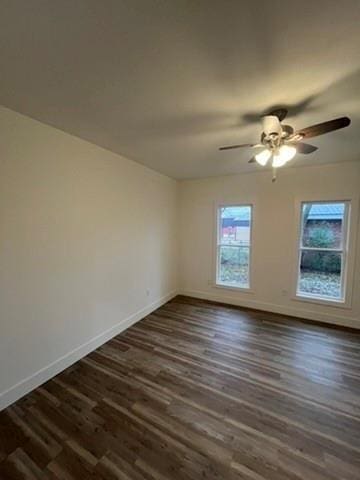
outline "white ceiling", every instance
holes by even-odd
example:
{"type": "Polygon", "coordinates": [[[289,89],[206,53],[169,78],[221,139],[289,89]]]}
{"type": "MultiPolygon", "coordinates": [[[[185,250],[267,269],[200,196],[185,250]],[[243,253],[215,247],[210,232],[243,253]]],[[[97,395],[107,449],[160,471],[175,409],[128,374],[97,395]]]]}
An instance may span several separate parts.
{"type": "Polygon", "coordinates": [[[261,125],[255,121],[260,113],[274,105],[288,105],[292,114],[288,122],[296,128],[348,114],[352,120],[351,127],[312,140],[321,150],[309,156],[296,156],[293,165],[359,160],[360,153],[360,0],[262,0],[47,0],[6,0],[1,3],[0,28],[0,103],[13,109],[130,158],[175,178],[186,178],[243,172],[260,168],[247,163],[253,152],[245,150],[219,152],[218,147],[226,144],[258,141],[261,125]]]}

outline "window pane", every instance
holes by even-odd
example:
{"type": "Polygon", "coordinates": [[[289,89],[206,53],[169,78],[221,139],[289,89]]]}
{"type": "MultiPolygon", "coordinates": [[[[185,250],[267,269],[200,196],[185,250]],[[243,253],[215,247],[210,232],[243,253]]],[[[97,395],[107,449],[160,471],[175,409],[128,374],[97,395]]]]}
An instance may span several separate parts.
{"type": "Polygon", "coordinates": [[[302,209],[303,227],[302,244],[304,247],[321,248],[341,248],[342,242],[342,234],[345,211],[345,203],[304,203],[302,209]]]}
{"type": "Polygon", "coordinates": [[[245,287],[249,287],[249,247],[225,246],[220,246],[220,252],[218,280],[220,283],[224,283],[230,285],[245,287]]]}
{"type": "Polygon", "coordinates": [[[250,243],[251,206],[228,206],[226,207],[221,207],[220,212],[220,230],[219,234],[220,244],[249,245],[250,243]]]}
{"type": "Polygon", "coordinates": [[[301,253],[300,273],[298,289],[299,293],[311,294],[320,297],[328,297],[336,299],[340,299],[342,295],[341,290],[341,253],[303,250],[301,253]]]}

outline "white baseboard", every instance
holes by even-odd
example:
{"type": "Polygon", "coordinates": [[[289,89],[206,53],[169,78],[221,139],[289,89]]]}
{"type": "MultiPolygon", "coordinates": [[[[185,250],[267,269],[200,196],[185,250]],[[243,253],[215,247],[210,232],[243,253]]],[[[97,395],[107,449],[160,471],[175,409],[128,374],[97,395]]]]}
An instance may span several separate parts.
{"type": "Polygon", "coordinates": [[[178,294],[206,300],[214,301],[242,307],[249,308],[296,317],[299,318],[313,320],[325,323],[360,329],[360,320],[352,317],[347,317],[340,315],[331,314],[323,312],[318,312],[306,309],[286,306],[271,303],[248,299],[244,300],[243,298],[239,299],[223,294],[220,295],[208,292],[191,290],[181,290],[178,294]]]}
{"type": "Polygon", "coordinates": [[[87,342],[81,345],[45,367],[0,394],[0,411],[13,403],[25,395],[61,372],[106,342],[146,316],[170,300],[177,295],[177,291],[173,291],[154,302],[137,312],[121,321],[116,325],[87,342]]]}

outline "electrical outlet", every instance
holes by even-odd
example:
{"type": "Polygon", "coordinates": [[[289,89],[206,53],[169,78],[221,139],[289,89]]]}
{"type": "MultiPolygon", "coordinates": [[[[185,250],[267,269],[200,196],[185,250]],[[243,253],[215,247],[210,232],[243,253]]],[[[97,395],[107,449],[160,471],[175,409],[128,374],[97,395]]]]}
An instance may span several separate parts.
{"type": "Polygon", "coordinates": [[[146,296],[149,297],[150,295],[150,289],[146,289],[146,296]]]}

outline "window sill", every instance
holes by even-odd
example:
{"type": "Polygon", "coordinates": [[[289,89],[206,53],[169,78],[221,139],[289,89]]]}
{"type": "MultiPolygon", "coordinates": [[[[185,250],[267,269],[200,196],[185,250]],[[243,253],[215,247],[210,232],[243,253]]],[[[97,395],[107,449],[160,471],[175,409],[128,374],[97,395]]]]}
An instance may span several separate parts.
{"type": "Polygon", "coordinates": [[[318,297],[304,294],[300,294],[296,293],[293,297],[292,299],[296,301],[298,301],[316,304],[334,307],[344,309],[351,309],[351,304],[341,299],[334,299],[322,297],[318,297]]]}
{"type": "Polygon", "coordinates": [[[212,285],[215,288],[230,290],[231,290],[244,293],[254,293],[252,289],[250,287],[246,287],[238,286],[230,284],[222,283],[216,283],[212,285]]]}

